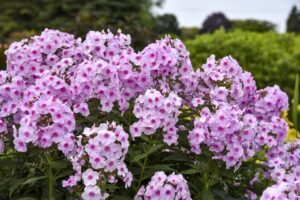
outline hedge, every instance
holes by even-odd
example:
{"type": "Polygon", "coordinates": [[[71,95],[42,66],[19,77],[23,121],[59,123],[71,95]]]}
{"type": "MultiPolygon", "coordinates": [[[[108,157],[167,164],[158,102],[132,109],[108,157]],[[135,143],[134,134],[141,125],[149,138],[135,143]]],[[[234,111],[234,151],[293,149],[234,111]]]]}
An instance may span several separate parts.
{"type": "Polygon", "coordinates": [[[227,55],[231,55],[238,60],[240,65],[246,70],[251,72],[254,76],[257,83],[258,87],[263,87],[276,84],[278,85],[292,97],[296,74],[300,72],[300,36],[291,33],[281,34],[273,32],[260,33],[237,30],[226,33],[222,28],[212,34],[205,34],[197,36],[195,39],[185,41],[185,44],[190,52],[191,59],[195,68],[200,67],[204,63],[209,55],[214,54],[219,58],[227,55]]]}

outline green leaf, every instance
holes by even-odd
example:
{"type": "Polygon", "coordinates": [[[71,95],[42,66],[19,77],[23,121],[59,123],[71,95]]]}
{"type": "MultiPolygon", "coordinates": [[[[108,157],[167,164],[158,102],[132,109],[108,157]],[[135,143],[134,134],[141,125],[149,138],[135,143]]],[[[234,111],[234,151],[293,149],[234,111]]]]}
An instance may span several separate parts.
{"type": "Polygon", "coordinates": [[[146,153],[149,155],[155,152],[160,149],[164,146],[163,144],[160,144],[152,146],[148,152],[146,153]]]}
{"type": "Polygon", "coordinates": [[[148,143],[150,142],[149,138],[145,135],[141,135],[143,136],[139,137],[148,143]]]}
{"type": "Polygon", "coordinates": [[[294,89],[294,94],[293,94],[294,96],[292,108],[292,118],[295,129],[298,130],[298,112],[299,96],[299,76],[297,73],[296,77],[294,89]]]}
{"type": "Polygon", "coordinates": [[[110,191],[113,191],[119,188],[115,185],[106,184],[105,186],[105,190],[106,189],[110,191]]]}
{"type": "Polygon", "coordinates": [[[147,166],[148,169],[153,169],[159,171],[173,171],[174,169],[170,167],[172,165],[168,164],[156,164],[158,165],[147,166]]]}
{"type": "Polygon", "coordinates": [[[67,167],[68,163],[67,161],[62,160],[60,161],[51,161],[49,164],[51,168],[58,169],[63,169],[67,167]]]}
{"type": "Polygon", "coordinates": [[[175,154],[171,154],[171,155],[164,158],[163,161],[184,161],[186,162],[191,161],[187,158],[189,157],[185,154],[177,153],[173,153],[175,154]]]}
{"type": "Polygon", "coordinates": [[[160,149],[165,145],[162,144],[157,144],[159,145],[155,145],[150,148],[146,153],[139,154],[135,156],[134,157],[132,161],[130,162],[136,162],[155,152],[160,149]]]}
{"type": "Polygon", "coordinates": [[[181,114],[180,112],[179,118],[190,118],[194,113],[188,110],[184,110],[181,114]]]}
{"type": "Polygon", "coordinates": [[[141,153],[143,154],[139,154],[134,157],[131,162],[136,162],[144,158],[149,154],[146,153],[141,153]]]}
{"type": "Polygon", "coordinates": [[[72,174],[73,173],[75,172],[72,170],[64,170],[63,172],[57,175],[56,174],[55,180],[68,176],[72,174]]]}
{"type": "Polygon", "coordinates": [[[148,179],[148,178],[152,177],[157,170],[153,169],[147,169],[147,171],[146,169],[142,180],[148,179]]]}
{"type": "Polygon", "coordinates": [[[113,121],[119,121],[120,119],[120,114],[118,113],[114,113],[106,115],[104,117],[100,119],[100,122],[113,121]]]}
{"type": "MultiPolygon", "coordinates": [[[[23,163],[19,161],[12,160],[6,159],[1,159],[0,162],[0,167],[10,167],[8,168],[17,167],[21,167],[21,166],[23,163]]],[[[10,159],[12,159],[11,157],[10,159]]]]}
{"type": "Polygon", "coordinates": [[[45,178],[45,176],[41,176],[39,177],[34,177],[27,179],[24,183],[23,181],[22,185],[30,184],[45,178]]]}
{"type": "Polygon", "coordinates": [[[183,174],[196,174],[201,172],[200,169],[187,169],[189,170],[185,170],[179,173],[183,174]]]}
{"type": "Polygon", "coordinates": [[[11,197],[13,193],[17,188],[21,186],[24,181],[24,179],[16,179],[12,181],[10,185],[11,185],[11,186],[9,190],[10,192],[9,193],[10,198],[11,197]]]}

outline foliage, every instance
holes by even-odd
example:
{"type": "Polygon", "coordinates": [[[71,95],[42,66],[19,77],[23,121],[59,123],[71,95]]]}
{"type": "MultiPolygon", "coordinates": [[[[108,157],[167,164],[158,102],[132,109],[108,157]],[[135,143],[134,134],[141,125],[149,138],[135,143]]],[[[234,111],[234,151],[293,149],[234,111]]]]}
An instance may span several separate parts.
{"type": "Polygon", "coordinates": [[[294,90],[292,110],[292,117],[294,126],[297,131],[298,129],[298,113],[299,97],[299,76],[297,73],[296,77],[294,90]]]}
{"type": "Polygon", "coordinates": [[[175,15],[171,14],[163,14],[165,15],[160,15],[155,18],[155,22],[154,31],[159,34],[168,34],[172,33],[178,35],[182,34],[179,28],[179,24],[175,15]]]}
{"type": "Polygon", "coordinates": [[[154,20],[150,10],[151,7],[155,5],[160,5],[161,1],[143,0],[130,0],[126,1],[118,0],[62,0],[58,1],[54,0],[12,0],[10,1],[0,1],[0,42],[6,42],[13,32],[28,31],[34,31],[38,32],[46,28],[54,28],[75,33],[78,36],[84,36],[86,30],[94,30],[111,29],[113,32],[120,28],[130,34],[137,35],[133,40],[134,44],[138,47],[142,47],[152,39],[153,39],[152,27],[154,26],[154,20]]]}
{"type": "Polygon", "coordinates": [[[212,33],[216,30],[222,27],[225,29],[223,30],[229,30],[232,26],[232,22],[222,13],[214,13],[210,15],[204,20],[204,21],[200,30],[200,33],[212,33]]]}
{"type": "Polygon", "coordinates": [[[232,30],[240,29],[240,30],[258,32],[267,32],[272,31],[274,32],[276,28],[276,25],[272,23],[267,21],[256,20],[250,19],[246,19],[248,20],[232,20],[232,30]]]}
{"type": "Polygon", "coordinates": [[[300,21],[300,14],[296,6],[293,6],[292,10],[291,11],[287,20],[287,32],[289,32],[300,33],[300,25],[299,27],[300,21]]]}
{"type": "Polygon", "coordinates": [[[6,61],[4,53],[5,49],[6,51],[5,45],[0,45],[0,69],[3,70],[4,70],[6,65],[6,61]]]}
{"type": "Polygon", "coordinates": [[[199,34],[199,28],[195,27],[182,27],[181,29],[181,33],[180,37],[182,40],[193,39],[199,34]]]}
{"type": "Polygon", "coordinates": [[[211,35],[207,34],[199,36],[193,40],[187,40],[185,43],[190,53],[191,59],[195,67],[198,68],[205,62],[207,57],[211,54],[215,54],[218,58],[227,55],[231,55],[235,57],[243,68],[253,73],[258,86],[263,87],[267,85],[272,85],[277,84],[292,97],[294,88],[295,78],[295,74],[300,73],[300,37],[293,34],[261,33],[249,32],[239,30],[226,33],[225,31],[221,29],[211,35]]]}

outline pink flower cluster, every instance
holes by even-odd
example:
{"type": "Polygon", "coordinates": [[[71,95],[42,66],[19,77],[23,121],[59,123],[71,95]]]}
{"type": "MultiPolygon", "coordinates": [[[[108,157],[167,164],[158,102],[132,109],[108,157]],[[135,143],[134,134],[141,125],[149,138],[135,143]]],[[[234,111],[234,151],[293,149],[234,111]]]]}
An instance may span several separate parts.
{"type": "Polygon", "coordinates": [[[178,120],[179,110],[181,106],[181,98],[172,92],[165,98],[159,91],[152,89],[148,89],[144,95],[140,95],[136,100],[135,105],[133,112],[135,116],[140,120],[132,124],[130,128],[132,137],[139,137],[143,133],[150,135],[155,133],[159,128],[163,128],[164,133],[164,142],[169,145],[173,144],[177,144],[178,135],[176,133],[177,129],[176,124],[178,120]]]}
{"type": "Polygon", "coordinates": [[[270,168],[265,175],[266,178],[269,178],[275,182],[275,184],[264,191],[261,200],[270,200],[274,199],[291,200],[300,200],[300,140],[296,140],[295,142],[290,142],[281,146],[274,148],[270,149],[266,155],[267,159],[267,166],[270,168]]]}
{"type": "Polygon", "coordinates": [[[140,53],[136,57],[138,66],[141,66],[141,70],[150,71],[151,86],[156,89],[164,93],[174,91],[181,95],[188,95],[194,91],[198,87],[197,83],[198,77],[196,73],[193,69],[189,57],[189,53],[181,41],[177,39],[174,40],[167,36],[166,38],[149,45],[140,53]]]}
{"type": "MultiPolygon", "coordinates": [[[[67,180],[63,181],[63,187],[73,187],[81,180],[82,180],[86,190],[90,191],[92,185],[93,191],[98,187],[97,185],[105,184],[105,180],[109,179],[109,183],[117,183],[117,177],[122,178],[127,188],[131,185],[132,175],[124,162],[125,157],[128,151],[129,144],[128,135],[121,126],[114,123],[104,123],[99,125],[99,127],[85,128],[83,134],[78,137],[77,143],[78,147],[75,155],[69,158],[73,165],[73,169],[77,172],[67,180]]],[[[85,197],[86,192],[83,192],[82,197],[87,200],[94,199],[92,198],[85,197]]],[[[103,195],[108,196],[108,193],[103,195]]],[[[105,199],[103,197],[99,199],[105,199]]]]}
{"type": "Polygon", "coordinates": [[[16,150],[22,152],[27,151],[27,144],[30,143],[43,148],[49,148],[53,143],[58,144],[58,148],[67,156],[74,148],[75,142],[73,132],[75,129],[75,120],[73,111],[61,99],[56,96],[48,95],[47,92],[47,88],[43,88],[43,85],[39,83],[32,85],[23,78],[19,76],[11,76],[6,72],[1,72],[1,80],[0,93],[1,99],[1,109],[0,113],[1,119],[1,132],[5,132],[14,129],[14,143],[16,150]],[[18,129],[14,128],[16,124],[20,125],[18,129]]]}
{"type": "Polygon", "coordinates": [[[135,197],[134,200],[191,200],[191,196],[188,187],[187,182],[181,174],[177,174],[173,173],[168,176],[163,172],[160,171],[155,173],[152,177],[150,182],[149,183],[146,187],[142,186],[135,197]]]}
{"type": "MultiPolygon", "coordinates": [[[[76,173],[64,182],[64,186],[73,186],[84,177],[82,171],[89,164],[91,170],[99,174],[99,183],[103,170],[107,174],[117,173],[129,187],[133,177],[123,161],[128,149],[128,137],[122,128],[113,124],[107,125],[106,132],[95,127],[89,131],[95,131],[97,136],[87,134],[89,129],[85,130],[84,134],[78,134],[76,128],[76,114],[80,114],[86,117],[90,115],[89,102],[95,99],[100,101],[101,111],[110,112],[117,103],[122,112],[127,110],[131,99],[145,93],[148,89],[153,88],[158,93],[159,101],[157,105],[153,104],[155,108],[150,116],[156,121],[155,127],[149,124],[141,123],[142,119],[138,122],[142,131],[153,129],[163,128],[165,132],[165,142],[169,144],[177,142],[176,126],[178,111],[181,106],[181,100],[176,93],[191,95],[192,90],[197,87],[197,77],[192,68],[188,53],[180,40],[174,40],[169,37],[151,44],[142,51],[136,53],[130,45],[131,37],[120,32],[114,35],[110,32],[100,32],[90,31],[83,42],[80,38],[76,39],[73,35],[55,30],[46,29],[41,35],[13,43],[5,53],[7,57],[7,70],[0,72],[0,130],[3,135],[13,131],[13,142],[17,151],[25,152],[29,143],[42,148],[49,148],[55,145],[71,160],[76,173]],[[156,114],[163,111],[165,109],[163,117],[157,118],[156,114]],[[89,149],[96,146],[97,150],[89,149]],[[105,136],[110,136],[104,140],[105,136]]],[[[92,189],[94,196],[101,194],[96,185],[86,185],[85,194],[92,189]]],[[[112,184],[117,180],[113,176],[109,176],[109,180],[112,184]]],[[[1,140],[1,152],[4,148],[3,140],[1,140]]],[[[140,109],[149,109],[145,106],[140,109]]],[[[137,116],[142,113],[136,112],[137,116]]]]}
{"type": "MultiPolygon", "coordinates": [[[[1,102],[0,113],[0,131],[4,133],[15,124],[21,125],[14,135],[16,148],[21,151],[26,151],[26,143],[30,142],[43,148],[50,147],[52,143],[59,143],[62,135],[68,135],[63,138],[68,144],[62,143],[60,149],[67,155],[75,144],[73,133],[75,125],[75,113],[79,113],[86,117],[90,114],[88,104],[91,99],[98,99],[101,104],[101,110],[108,112],[112,110],[114,103],[118,103],[121,111],[128,109],[130,99],[144,93],[149,87],[156,88],[164,94],[174,91],[183,94],[196,87],[194,74],[188,54],[183,44],[178,40],[173,40],[169,37],[148,46],[141,52],[135,53],[130,44],[130,36],[118,32],[115,36],[111,33],[90,31],[84,41],[67,33],[46,29],[41,35],[13,43],[5,53],[7,57],[7,71],[0,72],[0,98],[1,102]],[[42,103],[48,99],[49,102],[42,103]]],[[[175,137],[175,134],[171,135],[170,129],[168,137],[175,137]]],[[[170,138],[169,140],[175,142],[176,138],[170,138]]]]}
{"type": "MultiPolygon", "coordinates": [[[[12,133],[13,142],[17,151],[26,152],[29,144],[44,148],[57,147],[72,162],[75,174],[63,182],[63,187],[72,187],[83,181],[82,199],[104,199],[109,196],[99,188],[106,180],[110,183],[116,183],[120,177],[128,188],[133,178],[124,161],[129,147],[129,137],[120,124],[108,123],[86,129],[81,134],[76,123],[76,118],[79,114],[86,117],[91,115],[89,107],[94,100],[99,101],[101,112],[110,112],[114,109],[118,109],[123,113],[128,110],[130,101],[135,103],[133,113],[138,121],[130,126],[130,132],[133,139],[143,134],[150,135],[160,131],[164,133],[164,142],[169,145],[178,144],[177,125],[180,109],[184,106],[198,114],[193,127],[188,136],[192,153],[201,154],[200,144],[205,144],[215,154],[214,158],[225,161],[227,166],[238,168],[243,161],[251,157],[264,146],[274,149],[283,144],[287,126],[284,120],[280,118],[281,112],[288,109],[287,95],[276,86],[258,90],[251,74],[242,70],[237,61],[228,56],[216,62],[214,55],[210,57],[201,69],[193,70],[188,52],[181,41],[167,37],[148,46],[140,52],[135,52],[130,45],[131,39],[129,35],[125,35],[120,32],[115,33],[90,31],[84,40],[59,31],[46,29],[41,35],[13,43],[6,52],[7,60],[7,71],[0,71],[0,152],[4,149],[3,137],[11,138],[8,133],[12,133]]],[[[173,174],[167,176],[161,172],[157,172],[147,187],[140,190],[136,199],[191,199],[186,182],[182,176],[173,174]]],[[[282,158],[286,164],[292,161],[290,157],[282,158]]]]}
{"type": "Polygon", "coordinates": [[[282,182],[267,188],[263,193],[260,199],[261,200],[298,200],[300,199],[299,192],[299,183],[282,182]]]}
{"type": "Polygon", "coordinates": [[[200,72],[200,81],[199,92],[192,101],[193,106],[199,111],[199,117],[194,120],[194,128],[190,133],[188,137],[190,142],[192,152],[199,154],[201,153],[200,144],[206,144],[215,155],[213,159],[219,159],[225,161],[227,167],[235,166],[237,169],[243,161],[251,157],[264,146],[272,147],[283,143],[287,128],[286,122],[280,118],[280,113],[288,109],[288,99],[286,94],[280,90],[278,86],[268,87],[262,90],[257,90],[253,78],[249,72],[243,72],[237,61],[230,57],[225,57],[218,63],[212,55],[203,66],[203,71],[200,72]]]}

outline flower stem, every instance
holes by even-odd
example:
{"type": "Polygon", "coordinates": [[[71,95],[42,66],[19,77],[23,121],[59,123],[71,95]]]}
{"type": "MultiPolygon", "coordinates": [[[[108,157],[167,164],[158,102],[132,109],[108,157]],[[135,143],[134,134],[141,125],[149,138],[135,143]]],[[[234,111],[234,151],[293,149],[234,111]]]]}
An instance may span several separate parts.
{"type": "Polygon", "coordinates": [[[54,180],[53,173],[51,165],[52,158],[51,157],[50,152],[46,152],[46,157],[48,165],[47,167],[48,169],[47,173],[48,179],[48,199],[50,200],[54,200],[54,186],[53,184],[54,180]]]}
{"type": "Polygon", "coordinates": [[[49,165],[48,173],[49,177],[49,200],[53,200],[54,198],[54,194],[53,196],[54,192],[53,177],[52,169],[49,165]]]}
{"type": "MultiPolygon", "coordinates": [[[[139,190],[143,177],[145,168],[147,163],[148,157],[148,155],[147,155],[144,160],[143,165],[141,171],[141,173],[137,188],[137,190],[138,190],[139,190]]],[[[137,191],[135,191],[137,192],[139,192],[137,191]]]]}

